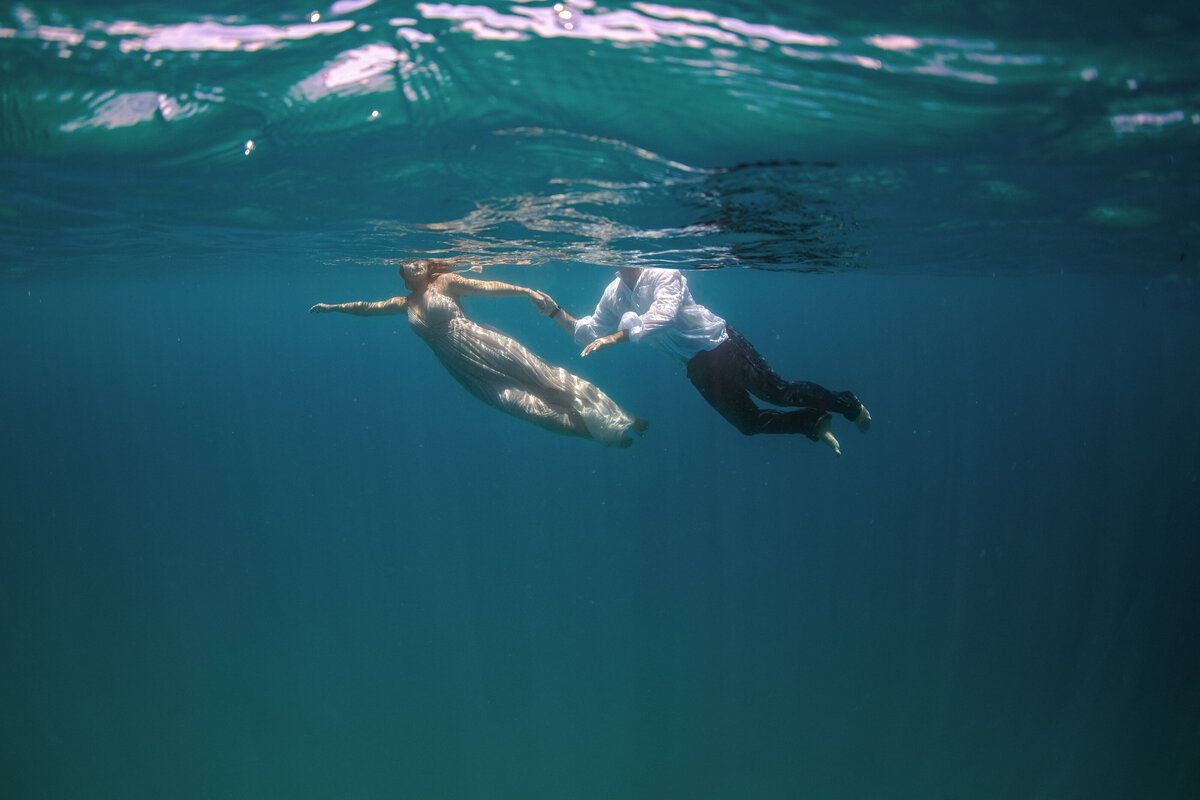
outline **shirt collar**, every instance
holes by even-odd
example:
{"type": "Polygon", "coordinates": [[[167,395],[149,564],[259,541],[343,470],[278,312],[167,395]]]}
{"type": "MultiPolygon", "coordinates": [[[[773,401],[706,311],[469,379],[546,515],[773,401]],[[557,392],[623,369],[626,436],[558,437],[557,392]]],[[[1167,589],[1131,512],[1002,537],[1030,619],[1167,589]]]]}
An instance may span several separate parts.
{"type": "Polygon", "coordinates": [[[632,294],[640,285],[646,276],[646,270],[644,267],[639,273],[636,281],[634,287],[631,288],[623,279],[619,269],[615,274],[617,282],[621,289],[628,293],[632,294]]]}

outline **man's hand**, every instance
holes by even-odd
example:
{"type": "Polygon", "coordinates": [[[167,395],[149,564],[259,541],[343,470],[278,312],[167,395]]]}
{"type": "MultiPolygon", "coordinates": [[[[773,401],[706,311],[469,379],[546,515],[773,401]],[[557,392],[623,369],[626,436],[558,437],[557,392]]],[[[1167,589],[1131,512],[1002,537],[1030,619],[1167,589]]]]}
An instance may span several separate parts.
{"type": "Polygon", "coordinates": [[[595,339],[582,350],[581,356],[586,357],[591,354],[611,347],[615,345],[628,340],[629,336],[627,331],[622,330],[613,334],[595,339]]]}

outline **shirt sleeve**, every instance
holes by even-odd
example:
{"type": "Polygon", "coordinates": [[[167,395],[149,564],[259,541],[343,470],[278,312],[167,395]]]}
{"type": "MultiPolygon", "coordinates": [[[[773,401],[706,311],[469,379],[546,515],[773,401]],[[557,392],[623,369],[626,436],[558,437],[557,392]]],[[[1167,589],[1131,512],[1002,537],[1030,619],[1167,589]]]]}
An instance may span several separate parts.
{"type": "Polygon", "coordinates": [[[677,270],[663,270],[654,289],[654,298],[648,310],[639,316],[628,311],[620,321],[620,328],[628,331],[632,341],[640,341],[647,336],[653,336],[672,326],[683,302],[686,292],[686,282],[681,272],[677,270]]]}
{"type": "Polygon", "coordinates": [[[620,320],[618,305],[617,281],[607,287],[592,315],[580,318],[576,322],[574,333],[574,338],[579,345],[586,345],[598,338],[616,331],[620,320]]]}

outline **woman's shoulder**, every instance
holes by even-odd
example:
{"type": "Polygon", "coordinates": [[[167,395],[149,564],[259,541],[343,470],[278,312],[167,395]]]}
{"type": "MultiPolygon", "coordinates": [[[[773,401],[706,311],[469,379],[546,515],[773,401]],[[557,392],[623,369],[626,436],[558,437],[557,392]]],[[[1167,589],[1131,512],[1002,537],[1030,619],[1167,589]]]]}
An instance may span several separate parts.
{"type": "Polygon", "coordinates": [[[457,274],[453,273],[440,273],[429,282],[428,287],[438,291],[443,291],[448,288],[453,286],[461,280],[457,274]]]}

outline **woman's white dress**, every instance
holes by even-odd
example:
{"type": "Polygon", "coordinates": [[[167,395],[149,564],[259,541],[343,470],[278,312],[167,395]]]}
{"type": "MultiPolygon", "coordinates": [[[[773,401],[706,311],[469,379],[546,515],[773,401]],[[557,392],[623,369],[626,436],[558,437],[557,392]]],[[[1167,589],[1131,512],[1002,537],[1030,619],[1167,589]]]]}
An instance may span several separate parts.
{"type": "Polygon", "coordinates": [[[541,359],[515,340],[500,331],[477,323],[468,318],[456,300],[437,291],[426,291],[421,302],[411,296],[406,309],[410,326],[430,347],[451,375],[475,397],[507,413],[558,433],[588,437],[608,446],[619,446],[626,431],[636,420],[595,385],[541,359]]]}

